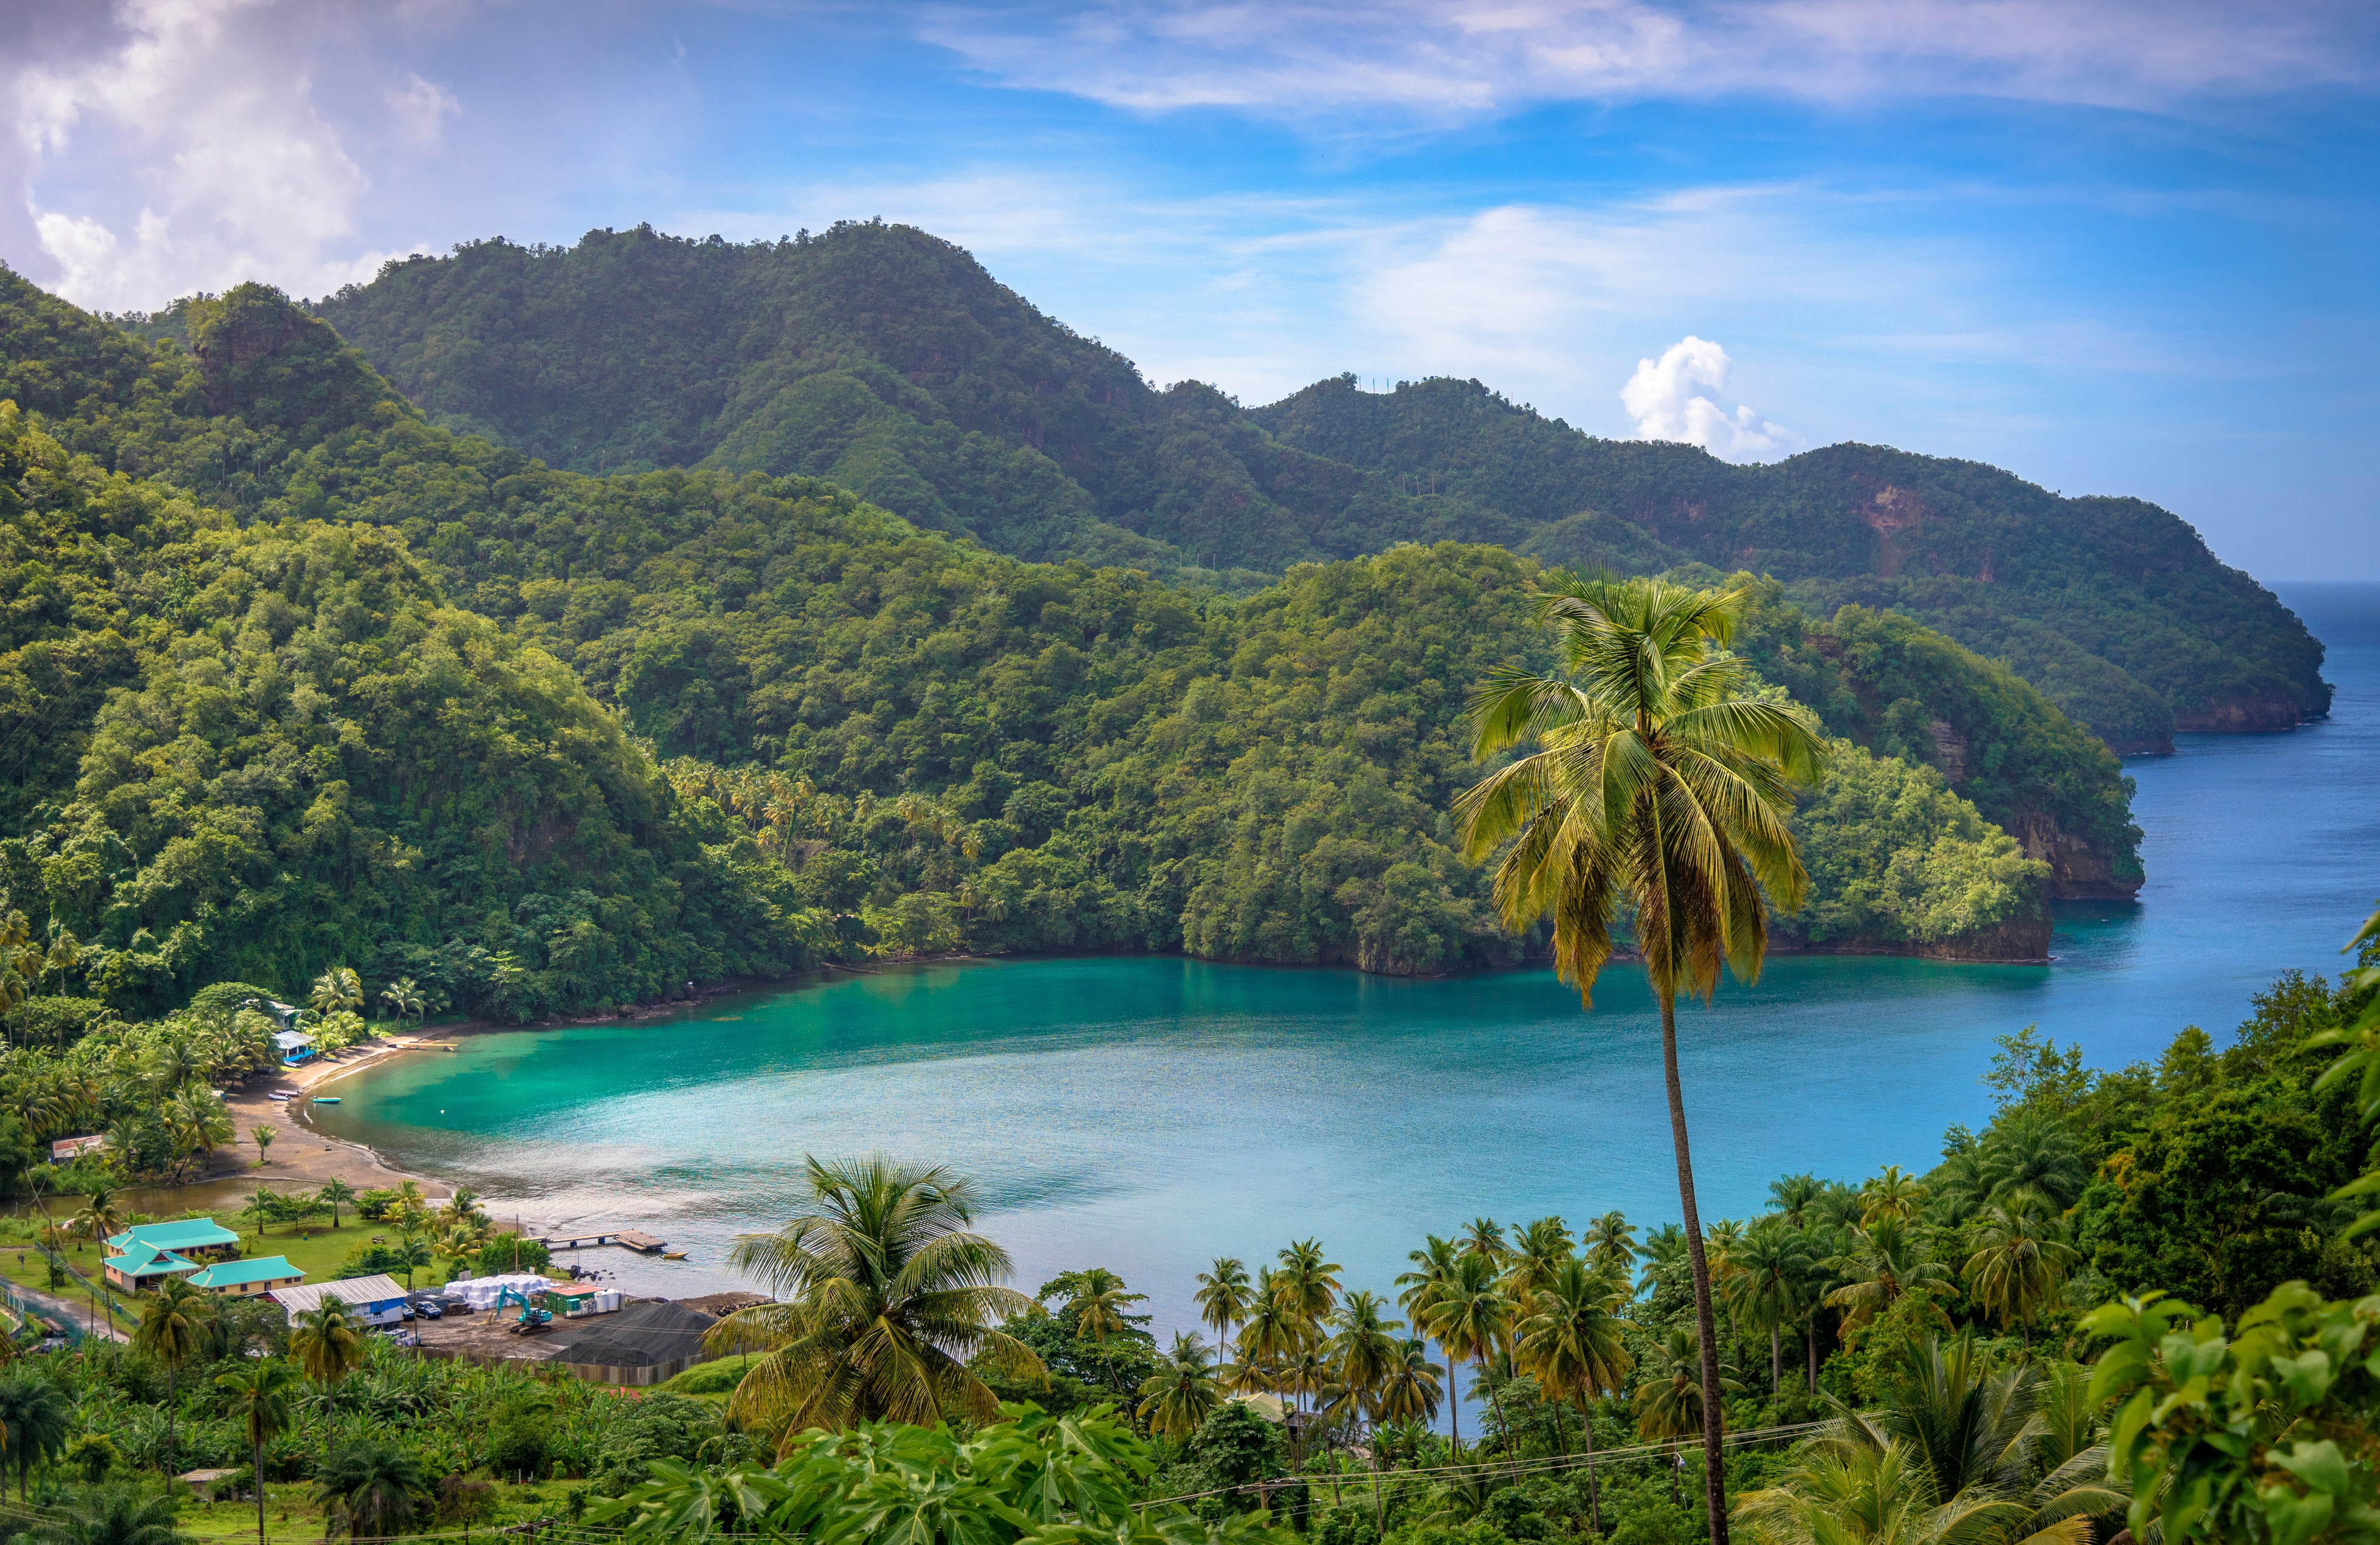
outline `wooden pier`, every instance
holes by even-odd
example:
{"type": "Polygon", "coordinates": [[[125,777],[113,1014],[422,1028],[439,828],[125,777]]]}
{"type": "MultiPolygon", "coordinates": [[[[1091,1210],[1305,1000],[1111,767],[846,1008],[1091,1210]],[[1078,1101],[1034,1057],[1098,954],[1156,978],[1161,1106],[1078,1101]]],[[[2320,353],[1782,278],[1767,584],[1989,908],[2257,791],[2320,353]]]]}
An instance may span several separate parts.
{"type": "Polygon", "coordinates": [[[660,1254],[665,1247],[665,1242],[638,1231],[625,1230],[577,1236],[545,1238],[540,1241],[552,1251],[586,1249],[616,1246],[647,1254],[660,1254]]]}

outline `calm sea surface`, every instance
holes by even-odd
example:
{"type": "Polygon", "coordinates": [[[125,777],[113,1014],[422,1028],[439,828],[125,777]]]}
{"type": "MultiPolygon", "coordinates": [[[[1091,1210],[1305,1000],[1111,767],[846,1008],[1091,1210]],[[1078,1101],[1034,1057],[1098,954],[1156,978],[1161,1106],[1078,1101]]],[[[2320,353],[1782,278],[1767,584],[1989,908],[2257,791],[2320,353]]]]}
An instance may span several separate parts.
{"type": "MultiPolygon", "coordinates": [[[[717,1001],[671,1022],[489,1035],[343,1081],[343,1105],[311,1110],[322,1130],[369,1144],[399,1166],[468,1183],[547,1223],[642,1227],[691,1254],[680,1264],[605,1252],[588,1258],[639,1289],[682,1296],[730,1284],[722,1257],[736,1233],[771,1226],[793,1206],[802,1156],[886,1152],[953,1166],[980,1183],[984,1227],[1012,1248],[1026,1290],[1061,1268],[1108,1264],[1150,1296],[1158,1331],[1192,1324],[1191,1277],[1218,1253],[1261,1260],[1293,1237],[1320,1236],[1354,1285],[1384,1289],[1425,1232],[1450,1233],[1473,1217],[1584,1219],[1615,1207],[1649,1224],[1678,1214],[1653,1013],[1639,978],[1613,968],[1591,1015],[1545,972],[1427,982],[1160,959],[1064,959],[892,970],[717,1001]]],[[[2282,736],[2180,737],[2178,755],[2131,760],[2149,881],[2137,906],[2081,906],[2062,913],[2050,967],[1984,967],[1887,959],[1779,958],[1760,981],[1682,1016],[1684,1071],[1705,1217],[1751,1211],[1780,1172],[1857,1178],[1888,1162],[1927,1168],[1949,1123],[1982,1123],[1992,1038],[2033,1024],[2105,1065],[2154,1055],[2186,1024],[2228,1031],[2261,986],[2284,968],[2336,973],[2341,945],[2380,892],[2380,585],[2289,585],[2281,593],[2326,643],[2338,700],[2329,722],[2282,736]]]]}

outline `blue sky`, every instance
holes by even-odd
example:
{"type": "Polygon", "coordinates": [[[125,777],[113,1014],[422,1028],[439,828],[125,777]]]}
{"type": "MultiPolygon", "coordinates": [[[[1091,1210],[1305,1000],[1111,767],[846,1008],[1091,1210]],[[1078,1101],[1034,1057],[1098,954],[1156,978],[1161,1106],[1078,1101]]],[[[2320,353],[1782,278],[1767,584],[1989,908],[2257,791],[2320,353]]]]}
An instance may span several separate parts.
{"type": "Polygon", "coordinates": [[[386,256],[490,235],[565,243],[591,226],[636,225],[743,239],[881,214],[954,238],[1045,311],[1122,349],[1159,383],[1196,376],[1254,404],[1342,370],[1379,383],[1439,373],[1472,376],[1593,432],[1690,438],[1742,458],[1852,439],[1995,462],[2066,493],[2137,493],[2183,514],[2225,558],[2265,578],[2380,578],[2375,162],[2380,33],[2369,6],[2248,7],[2184,4],[1808,0],[1766,5],[1607,0],[1350,6],[1169,3],[906,6],[219,0],[20,0],[0,42],[16,132],[0,144],[0,259],[80,304],[122,310],[257,276],[309,296],[370,274],[386,256]]]}

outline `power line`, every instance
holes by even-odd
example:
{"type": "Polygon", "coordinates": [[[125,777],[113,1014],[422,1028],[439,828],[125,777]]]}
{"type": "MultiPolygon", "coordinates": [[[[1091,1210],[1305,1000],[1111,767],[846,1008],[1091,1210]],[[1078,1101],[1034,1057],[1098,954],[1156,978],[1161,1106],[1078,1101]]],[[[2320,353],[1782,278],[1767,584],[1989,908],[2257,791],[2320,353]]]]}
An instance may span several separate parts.
{"type": "MultiPolygon", "coordinates": [[[[1463,1477],[1540,1475],[1609,1462],[1630,1461],[1676,1452],[1676,1444],[1668,1442],[1621,1448],[1524,1460],[1498,1460],[1389,1471],[1342,1472],[1347,1480],[1367,1484],[1376,1477],[1386,1484],[1406,1486],[1463,1477]]],[[[1816,1434],[1837,1425],[1832,1419],[1724,1433],[1722,1446],[1781,1441],[1816,1434]]],[[[1160,1506],[1250,1491],[1276,1490],[1292,1484],[1312,1484],[1318,1478],[1328,1481],[1329,1477],[1293,1476],[1153,1500],[1142,1506],[1160,1506]]]]}

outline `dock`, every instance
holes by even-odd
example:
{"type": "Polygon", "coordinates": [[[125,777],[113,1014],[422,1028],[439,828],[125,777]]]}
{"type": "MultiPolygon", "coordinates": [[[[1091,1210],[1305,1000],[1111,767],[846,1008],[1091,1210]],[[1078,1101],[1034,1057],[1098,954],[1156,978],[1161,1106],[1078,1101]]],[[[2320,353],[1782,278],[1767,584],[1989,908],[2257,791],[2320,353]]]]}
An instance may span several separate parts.
{"type": "Polygon", "coordinates": [[[603,1247],[614,1246],[650,1255],[658,1255],[666,1248],[665,1242],[638,1231],[625,1230],[566,1237],[547,1237],[540,1240],[550,1251],[573,1250],[603,1247]]]}

